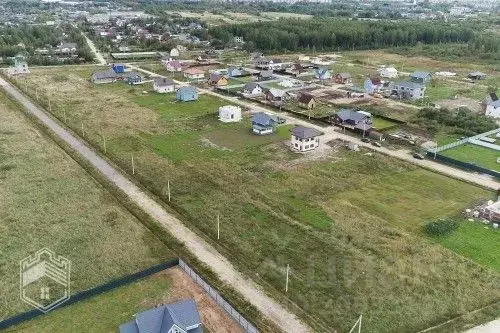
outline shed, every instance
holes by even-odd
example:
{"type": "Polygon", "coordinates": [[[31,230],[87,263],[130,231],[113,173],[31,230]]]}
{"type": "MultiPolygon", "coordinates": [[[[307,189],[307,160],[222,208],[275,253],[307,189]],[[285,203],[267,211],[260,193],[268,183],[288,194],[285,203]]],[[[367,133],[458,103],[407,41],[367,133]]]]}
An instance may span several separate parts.
{"type": "Polygon", "coordinates": [[[241,108],[237,106],[229,105],[225,105],[227,106],[220,106],[218,110],[219,120],[223,122],[237,122],[241,120],[242,119],[242,115],[241,108]]]}
{"type": "Polygon", "coordinates": [[[303,93],[299,96],[298,101],[298,103],[300,107],[310,110],[310,109],[314,109],[315,105],[316,105],[316,101],[313,95],[307,93],[303,93]]]}
{"type": "Polygon", "coordinates": [[[198,93],[196,88],[192,86],[183,86],[178,89],[176,95],[177,100],[184,102],[198,100],[198,93]]]}
{"type": "Polygon", "coordinates": [[[116,73],[124,73],[125,71],[125,65],[121,63],[116,63],[112,64],[112,70],[116,73]]]}

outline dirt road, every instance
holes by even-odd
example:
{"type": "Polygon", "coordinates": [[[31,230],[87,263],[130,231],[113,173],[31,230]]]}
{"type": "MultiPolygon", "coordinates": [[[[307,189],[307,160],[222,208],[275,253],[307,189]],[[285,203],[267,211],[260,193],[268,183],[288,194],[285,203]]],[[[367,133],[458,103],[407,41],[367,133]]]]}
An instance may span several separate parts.
{"type": "Polygon", "coordinates": [[[12,97],[20,102],[25,108],[28,113],[34,116],[61,139],[90,163],[93,167],[101,172],[107,180],[122,191],[148,214],[160,223],[175,237],[181,242],[185,244],[186,248],[202,262],[211,267],[221,280],[230,285],[261,312],[285,332],[311,332],[311,329],[294,315],[274,300],[267,296],[261,288],[255,283],[236,270],[233,265],[214,248],[189,229],[179,220],[166,211],[148,195],[130,181],[122,174],[97,154],[94,150],[90,148],[32,103],[21,93],[9,83],[0,78],[0,86],[12,97]]]}
{"type": "Polygon", "coordinates": [[[100,65],[106,65],[107,63],[107,62],[100,52],[97,49],[95,45],[91,39],[89,39],[82,31],[82,36],[85,38],[88,45],[92,52],[94,53],[95,59],[100,65]]]}
{"type": "Polygon", "coordinates": [[[492,321],[483,325],[475,327],[465,332],[466,333],[496,333],[500,332],[500,318],[496,320],[492,321]]]}

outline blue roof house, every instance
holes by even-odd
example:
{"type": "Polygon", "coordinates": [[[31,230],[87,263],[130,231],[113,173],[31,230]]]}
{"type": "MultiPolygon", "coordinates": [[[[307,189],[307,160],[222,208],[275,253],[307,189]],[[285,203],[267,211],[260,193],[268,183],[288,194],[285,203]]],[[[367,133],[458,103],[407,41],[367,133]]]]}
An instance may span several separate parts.
{"type": "Polygon", "coordinates": [[[115,73],[124,73],[125,69],[125,65],[120,63],[116,63],[118,64],[112,64],[112,68],[115,73]]]}
{"type": "Polygon", "coordinates": [[[315,72],[315,77],[320,80],[324,80],[331,79],[332,77],[331,71],[326,68],[317,68],[315,72]]]}
{"type": "Polygon", "coordinates": [[[421,71],[417,71],[413,73],[412,73],[410,77],[412,82],[424,84],[429,82],[430,81],[432,77],[430,73],[428,72],[421,71]]]}
{"type": "Polygon", "coordinates": [[[196,88],[192,86],[185,86],[178,89],[176,95],[177,100],[184,102],[198,100],[198,93],[196,88]]]}
{"type": "Polygon", "coordinates": [[[243,75],[243,71],[236,67],[232,66],[230,67],[229,67],[227,71],[227,75],[230,77],[235,77],[243,75]]]}
{"type": "Polygon", "coordinates": [[[203,333],[203,329],[199,313],[194,300],[190,299],[174,303],[160,306],[142,312],[135,315],[135,320],[130,321],[119,326],[119,333],[165,333],[170,332],[203,333]]]}
{"type": "Polygon", "coordinates": [[[277,118],[266,113],[262,112],[259,112],[252,115],[252,130],[254,134],[261,135],[265,135],[273,133],[278,121],[277,118]]]}
{"type": "Polygon", "coordinates": [[[127,79],[127,83],[131,85],[138,84],[142,82],[142,77],[139,73],[135,72],[127,72],[128,75],[126,75],[127,79]]]}

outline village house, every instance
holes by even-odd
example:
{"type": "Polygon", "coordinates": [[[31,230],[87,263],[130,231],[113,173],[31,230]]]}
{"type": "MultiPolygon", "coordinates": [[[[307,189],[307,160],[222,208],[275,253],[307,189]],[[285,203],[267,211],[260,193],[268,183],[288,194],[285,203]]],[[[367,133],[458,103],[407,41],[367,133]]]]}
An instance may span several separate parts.
{"type": "Polygon", "coordinates": [[[11,76],[21,75],[25,75],[30,73],[27,63],[23,55],[17,55],[14,59],[14,65],[8,68],[8,75],[11,76]]]}
{"type": "Polygon", "coordinates": [[[208,84],[215,86],[224,86],[228,85],[228,81],[226,77],[223,75],[216,73],[211,73],[208,80],[208,84]]]}
{"type": "Polygon", "coordinates": [[[225,105],[227,106],[223,106],[219,107],[218,111],[219,119],[222,122],[239,122],[242,118],[242,112],[240,107],[231,105],[225,105]]]}
{"type": "Polygon", "coordinates": [[[142,81],[142,77],[139,73],[135,72],[125,72],[127,73],[123,73],[122,79],[126,80],[127,83],[131,85],[133,85],[140,84],[142,81]]]}
{"type": "Polygon", "coordinates": [[[272,79],[273,77],[273,71],[271,70],[263,70],[259,72],[258,81],[267,81],[272,79]]]}
{"type": "Polygon", "coordinates": [[[277,102],[284,101],[285,99],[286,93],[285,91],[280,89],[271,88],[265,91],[265,95],[267,100],[273,102],[277,102]]]}
{"type": "Polygon", "coordinates": [[[291,88],[295,86],[295,84],[293,80],[285,78],[286,79],[284,79],[277,83],[280,86],[286,88],[291,88]]]}
{"type": "Polygon", "coordinates": [[[486,101],[486,108],[485,115],[494,118],[500,118],[500,101],[496,93],[490,93],[487,98],[486,101]]]}
{"type": "Polygon", "coordinates": [[[383,67],[379,69],[378,70],[379,74],[381,77],[388,78],[397,78],[398,76],[398,71],[393,67],[383,67]]]}
{"type": "Polygon", "coordinates": [[[252,61],[258,58],[263,58],[264,56],[265,55],[261,52],[254,52],[250,54],[250,60],[252,61]]]}
{"type": "Polygon", "coordinates": [[[125,71],[125,65],[120,63],[113,63],[111,67],[114,72],[117,73],[124,73],[125,71]]]}
{"type": "Polygon", "coordinates": [[[194,67],[191,67],[184,70],[183,75],[184,77],[189,79],[192,80],[196,80],[203,79],[205,75],[203,71],[199,69],[194,67]]]}
{"type": "Polygon", "coordinates": [[[203,333],[203,327],[199,313],[194,300],[189,299],[166,305],[160,305],[148,310],[135,314],[134,319],[119,326],[119,333],[162,333],[166,332],[171,333],[203,333]]]}
{"type": "Polygon", "coordinates": [[[120,78],[119,77],[117,73],[110,69],[106,71],[94,72],[91,77],[91,82],[96,83],[94,84],[111,83],[116,81],[120,78]]]}
{"type": "Polygon", "coordinates": [[[235,77],[242,76],[244,74],[242,69],[232,66],[227,69],[227,75],[230,77],[235,77]]]}
{"type": "Polygon", "coordinates": [[[400,99],[408,99],[412,100],[423,99],[426,88],[423,84],[417,83],[410,81],[405,81],[397,83],[391,83],[391,96],[396,97],[400,99]]]}
{"type": "Polygon", "coordinates": [[[172,72],[178,72],[182,71],[182,65],[180,61],[176,60],[169,60],[171,61],[167,61],[165,67],[167,71],[172,72]]]}
{"type": "Polygon", "coordinates": [[[473,80],[482,80],[486,78],[488,76],[484,73],[479,71],[475,71],[468,74],[468,78],[472,79],[473,80]]]}
{"type": "Polygon", "coordinates": [[[185,102],[198,100],[198,93],[196,88],[192,86],[183,86],[178,89],[176,94],[176,98],[178,101],[185,102]]]}
{"type": "Polygon", "coordinates": [[[252,115],[252,132],[258,135],[263,135],[272,134],[278,122],[277,118],[266,113],[262,112],[259,112],[252,115]]]}
{"type": "Polygon", "coordinates": [[[325,68],[317,68],[315,72],[315,77],[320,80],[327,80],[332,78],[332,75],[329,69],[325,68]]]}
{"type": "Polygon", "coordinates": [[[274,70],[281,69],[284,64],[282,60],[278,59],[269,59],[264,57],[261,57],[253,59],[253,63],[256,68],[263,69],[267,69],[274,70]]]}
{"type": "Polygon", "coordinates": [[[289,74],[296,76],[298,76],[302,74],[307,72],[307,69],[299,63],[296,63],[291,66],[287,67],[285,70],[286,73],[289,74]]]}
{"type": "Polygon", "coordinates": [[[61,43],[54,51],[55,54],[64,55],[71,55],[76,53],[77,51],[77,44],[75,43],[61,43]]]}
{"type": "Polygon", "coordinates": [[[367,78],[364,83],[364,89],[365,93],[370,94],[372,94],[378,92],[382,89],[383,85],[381,81],[380,77],[370,77],[372,78],[367,78]]]}
{"type": "Polygon", "coordinates": [[[173,80],[166,78],[154,78],[153,90],[158,93],[167,93],[174,92],[175,88],[175,84],[173,80]]]}
{"type": "Polygon", "coordinates": [[[421,71],[417,71],[413,73],[412,73],[410,77],[412,82],[424,84],[429,83],[432,78],[431,74],[428,72],[421,71]]]}
{"type": "Polygon", "coordinates": [[[256,96],[254,95],[259,95],[263,93],[263,91],[262,87],[258,84],[254,82],[249,82],[248,84],[247,82],[243,88],[243,93],[249,95],[256,96]]]}
{"type": "Polygon", "coordinates": [[[316,105],[316,101],[313,95],[307,93],[303,93],[299,96],[298,101],[298,105],[302,108],[309,110],[314,109],[314,108],[316,105]]]}
{"type": "Polygon", "coordinates": [[[240,44],[244,43],[244,38],[240,36],[235,36],[233,40],[235,42],[233,43],[240,44]]]}
{"type": "Polygon", "coordinates": [[[169,53],[170,57],[173,58],[178,58],[180,55],[180,51],[176,48],[172,48],[169,53]]]}
{"type": "Polygon", "coordinates": [[[346,127],[354,130],[358,130],[365,133],[369,133],[371,131],[373,124],[372,117],[370,113],[363,111],[357,111],[350,109],[340,109],[339,112],[331,116],[331,121],[335,124],[339,126],[346,127]]]}
{"type": "Polygon", "coordinates": [[[305,152],[313,150],[317,148],[320,143],[319,136],[323,135],[324,133],[313,128],[302,126],[296,126],[292,129],[291,140],[291,147],[295,150],[301,152],[305,152]]]}
{"type": "Polygon", "coordinates": [[[334,82],[340,84],[350,84],[352,83],[352,79],[350,73],[344,72],[343,73],[339,73],[335,74],[334,78],[334,82]]]}

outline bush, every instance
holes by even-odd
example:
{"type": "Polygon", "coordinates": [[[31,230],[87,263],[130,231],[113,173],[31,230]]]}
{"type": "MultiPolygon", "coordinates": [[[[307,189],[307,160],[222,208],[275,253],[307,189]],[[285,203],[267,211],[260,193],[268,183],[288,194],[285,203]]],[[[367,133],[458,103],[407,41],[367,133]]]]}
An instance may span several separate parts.
{"type": "Polygon", "coordinates": [[[429,236],[437,237],[442,236],[444,236],[452,233],[456,231],[459,225],[457,221],[450,219],[441,219],[439,220],[427,223],[424,227],[424,232],[429,236]]]}

